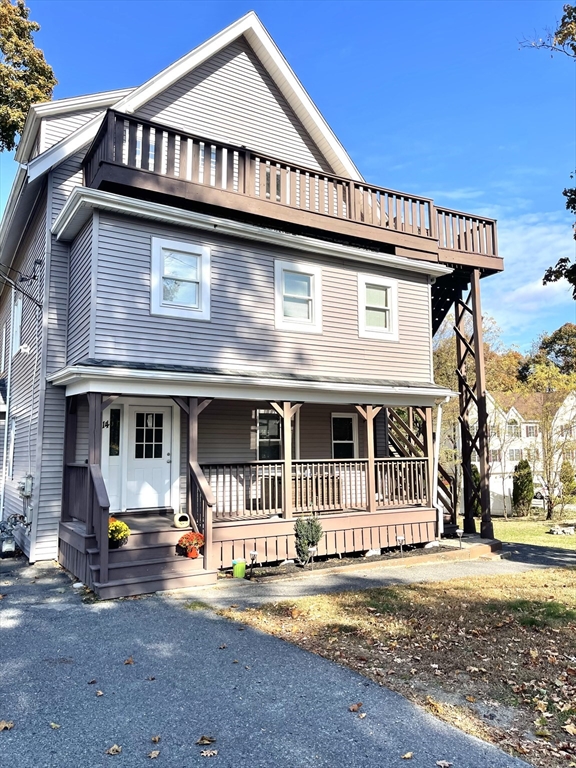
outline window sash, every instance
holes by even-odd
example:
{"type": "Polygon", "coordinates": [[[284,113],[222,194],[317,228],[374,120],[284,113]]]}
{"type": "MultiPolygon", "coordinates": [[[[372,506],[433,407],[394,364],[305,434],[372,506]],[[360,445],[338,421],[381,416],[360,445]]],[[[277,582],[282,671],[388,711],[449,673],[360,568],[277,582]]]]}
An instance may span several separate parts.
{"type": "MultiPolygon", "coordinates": [[[[291,322],[314,323],[314,275],[302,272],[298,272],[288,269],[282,269],[282,289],[283,315],[285,319],[291,322]],[[307,293],[301,293],[294,289],[294,285],[291,291],[287,284],[287,276],[300,276],[307,279],[307,293]],[[304,309],[303,314],[299,309],[304,309]]],[[[304,284],[304,279],[299,281],[304,284]]]]}

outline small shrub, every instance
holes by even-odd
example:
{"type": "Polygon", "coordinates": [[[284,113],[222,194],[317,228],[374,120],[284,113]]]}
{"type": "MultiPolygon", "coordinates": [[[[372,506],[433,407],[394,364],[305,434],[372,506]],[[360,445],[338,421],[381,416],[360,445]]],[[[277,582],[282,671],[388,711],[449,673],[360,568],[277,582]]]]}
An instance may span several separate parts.
{"type": "Polygon", "coordinates": [[[125,523],[113,517],[109,518],[109,524],[108,537],[110,541],[119,542],[125,541],[130,536],[131,532],[129,526],[125,523]]]}
{"type": "Polygon", "coordinates": [[[298,518],[294,526],[296,550],[300,562],[305,566],[310,559],[309,548],[317,546],[323,536],[323,531],[322,526],[318,518],[314,516],[309,518],[298,518]]]}
{"type": "Polygon", "coordinates": [[[531,507],[534,494],[534,490],[532,472],[530,465],[527,460],[522,460],[515,466],[513,477],[513,508],[516,515],[524,515],[528,513],[531,507]]]}

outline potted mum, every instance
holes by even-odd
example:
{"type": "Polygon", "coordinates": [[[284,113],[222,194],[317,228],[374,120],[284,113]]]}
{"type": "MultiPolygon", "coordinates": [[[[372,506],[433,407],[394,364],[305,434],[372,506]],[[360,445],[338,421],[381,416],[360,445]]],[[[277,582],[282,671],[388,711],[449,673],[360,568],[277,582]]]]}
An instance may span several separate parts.
{"type": "Polygon", "coordinates": [[[197,558],[199,555],[199,550],[204,544],[204,535],[198,532],[191,531],[184,534],[179,540],[177,545],[180,551],[185,554],[186,557],[193,558],[197,558]]]}
{"type": "Polygon", "coordinates": [[[126,543],[131,532],[129,526],[125,523],[113,517],[109,519],[108,539],[109,543],[109,548],[118,548],[126,543]]]}

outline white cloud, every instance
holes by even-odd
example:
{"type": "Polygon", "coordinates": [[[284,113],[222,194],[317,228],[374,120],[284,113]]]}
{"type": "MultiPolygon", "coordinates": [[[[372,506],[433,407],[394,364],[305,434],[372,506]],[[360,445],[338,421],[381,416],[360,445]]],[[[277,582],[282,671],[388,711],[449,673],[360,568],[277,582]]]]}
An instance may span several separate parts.
{"type": "Polygon", "coordinates": [[[576,255],[576,243],[572,236],[570,217],[563,213],[542,213],[538,214],[526,214],[512,218],[505,215],[498,220],[499,253],[504,259],[504,272],[483,281],[483,311],[496,319],[508,343],[516,343],[524,350],[528,349],[532,340],[542,332],[550,332],[565,322],[575,320],[576,304],[572,298],[571,287],[564,281],[544,286],[542,280],[546,268],[555,264],[559,258],[566,257],[573,259],[576,255]]]}

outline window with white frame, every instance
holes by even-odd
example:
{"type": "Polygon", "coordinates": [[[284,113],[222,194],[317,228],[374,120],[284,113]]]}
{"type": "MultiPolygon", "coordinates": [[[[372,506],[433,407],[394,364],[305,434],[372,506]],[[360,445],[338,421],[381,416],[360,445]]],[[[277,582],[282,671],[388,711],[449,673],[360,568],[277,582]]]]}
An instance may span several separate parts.
{"type": "Polygon", "coordinates": [[[489,460],[491,464],[498,463],[500,463],[501,459],[501,454],[500,450],[495,449],[491,449],[490,452],[489,456],[489,460]]]}
{"type": "Polygon", "coordinates": [[[208,247],[189,243],[152,237],[151,309],[151,314],[200,320],[210,320],[210,252],[208,247]]]}
{"type": "Polygon", "coordinates": [[[332,413],[332,455],[334,459],[354,459],[358,457],[358,423],[357,414],[343,413],[332,413]]]}
{"type": "Polygon", "coordinates": [[[321,268],[310,264],[277,260],[275,264],[275,306],[276,328],[290,330],[318,333],[322,332],[321,273],[321,268]]]}
{"type": "Polygon", "coordinates": [[[358,274],[358,283],[359,337],[381,339],[393,341],[398,341],[397,292],[397,281],[390,278],[374,275],[358,274]]]}
{"type": "Polygon", "coordinates": [[[257,452],[258,460],[280,460],[282,452],[282,423],[280,415],[274,410],[261,410],[257,411],[257,436],[258,440],[257,447],[257,452]]]}
{"type": "Polygon", "coordinates": [[[516,420],[510,420],[507,425],[507,435],[510,437],[520,437],[521,433],[520,426],[516,420]]]}
{"type": "Polygon", "coordinates": [[[23,296],[20,292],[15,292],[11,323],[12,324],[11,331],[11,354],[14,355],[19,351],[21,344],[22,307],[23,296]]]}
{"type": "Polygon", "coordinates": [[[538,429],[537,425],[527,425],[526,428],[526,437],[537,437],[538,433],[538,429]]]}
{"type": "Polygon", "coordinates": [[[515,462],[519,462],[522,458],[522,453],[521,449],[509,449],[509,460],[515,462]]]}

